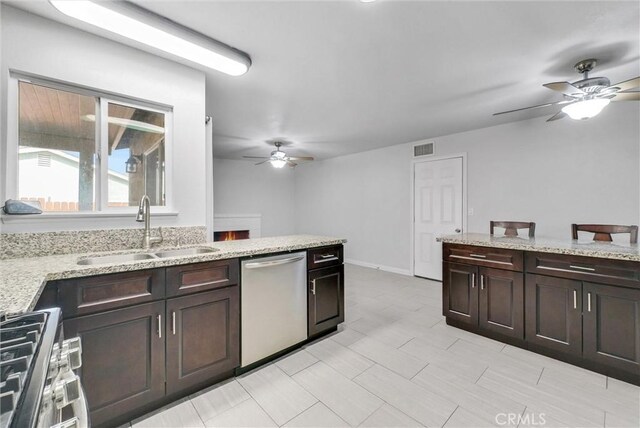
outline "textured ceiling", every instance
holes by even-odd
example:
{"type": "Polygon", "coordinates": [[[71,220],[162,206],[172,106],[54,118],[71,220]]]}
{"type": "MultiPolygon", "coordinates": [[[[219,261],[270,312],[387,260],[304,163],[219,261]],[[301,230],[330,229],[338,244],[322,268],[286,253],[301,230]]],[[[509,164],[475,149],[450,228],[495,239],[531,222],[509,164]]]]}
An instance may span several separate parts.
{"type": "MultiPolygon", "coordinates": [[[[269,153],[268,140],[285,139],[290,155],[310,155],[325,158],[540,116],[550,116],[558,110],[553,108],[493,117],[494,112],[559,100],[563,97],[541,86],[544,82],[579,79],[572,67],[577,60],[594,57],[600,61],[593,75],[603,75],[616,82],[640,75],[640,2],[594,1],[484,2],[379,0],[373,3],[346,0],[340,1],[135,1],[139,5],[250,54],[253,64],[247,75],[233,78],[214,71],[207,71],[207,112],[214,117],[214,152],[218,157],[239,158],[243,155],[263,155],[269,153]]],[[[104,35],[59,14],[46,2],[33,0],[15,6],[104,35]]],[[[578,122],[564,120],[562,126],[581,126],[578,122]]],[[[616,102],[607,108],[617,109],[616,102]]]]}

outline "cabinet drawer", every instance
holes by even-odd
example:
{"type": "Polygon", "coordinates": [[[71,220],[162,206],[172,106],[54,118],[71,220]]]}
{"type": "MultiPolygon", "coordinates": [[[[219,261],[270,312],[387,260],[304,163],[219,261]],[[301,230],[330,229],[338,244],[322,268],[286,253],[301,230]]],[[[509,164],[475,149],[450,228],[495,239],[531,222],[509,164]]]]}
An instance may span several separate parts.
{"type": "Polygon", "coordinates": [[[514,250],[503,249],[488,247],[473,246],[453,244],[445,244],[443,248],[443,255],[444,261],[474,265],[482,266],[515,271],[523,271],[523,252],[514,250]]]}
{"type": "Polygon", "coordinates": [[[636,262],[570,255],[543,253],[526,253],[526,266],[527,272],[551,276],[590,281],[595,281],[640,288],[640,263],[636,262]]]}
{"type": "Polygon", "coordinates": [[[172,267],[166,268],[167,290],[167,296],[169,297],[188,294],[225,287],[239,283],[239,264],[238,259],[231,259],[229,260],[224,260],[172,267]]]}
{"type": "Polygon", "coordinates": [[[88,277],[61,281],[57,282],[59,301],[64,318],[94,313],[151,301],[163,298],[165,294],[164,279],[164,269],[152,269],[88,277]]]}
{"type": "Polygon", "coordinates": [[[331,246],[312,249],[308,250],[307,259],[308,268],[309,270],[343,264],[343,245],[338,245],[336,246],[331,246]]]}

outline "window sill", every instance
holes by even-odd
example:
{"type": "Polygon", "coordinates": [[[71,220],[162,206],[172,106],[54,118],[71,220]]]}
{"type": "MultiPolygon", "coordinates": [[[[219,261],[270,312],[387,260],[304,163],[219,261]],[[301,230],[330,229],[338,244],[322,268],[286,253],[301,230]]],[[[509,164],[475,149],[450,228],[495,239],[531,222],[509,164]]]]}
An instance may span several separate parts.
{"type": "MultiPolygon", "coordinates": [[[[4,214],[0,215],[0,220],[3,224],[16,223],[36,223],[59,220],[88,219],[94,219],[119,218],[123,219],[130,218],[134,221],[137,211],[135,212],[102,212],[80,213],[47,213],[31,215],[10,215],[4,214]]],[[[169,212],[151,212],[151,218],[166,217],[177,217],[180,213],[171,211],[169,212]]]]}

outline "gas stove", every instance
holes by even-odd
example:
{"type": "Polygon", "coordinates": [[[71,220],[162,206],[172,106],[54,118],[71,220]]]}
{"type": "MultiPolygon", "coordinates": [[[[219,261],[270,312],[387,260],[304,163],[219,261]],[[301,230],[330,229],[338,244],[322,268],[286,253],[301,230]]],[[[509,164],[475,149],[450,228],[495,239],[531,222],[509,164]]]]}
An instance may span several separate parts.
{"type": "Polygon", "coordinates": [[[63,340],[60,309],[54,308],[22,315],[4,320],[0,322],[0,426],[10,428],[61,427],[85,427],[89,426],[86,403],[79,379],[73,371],[81,366],[81,347],[79,338],[63,340]]]}

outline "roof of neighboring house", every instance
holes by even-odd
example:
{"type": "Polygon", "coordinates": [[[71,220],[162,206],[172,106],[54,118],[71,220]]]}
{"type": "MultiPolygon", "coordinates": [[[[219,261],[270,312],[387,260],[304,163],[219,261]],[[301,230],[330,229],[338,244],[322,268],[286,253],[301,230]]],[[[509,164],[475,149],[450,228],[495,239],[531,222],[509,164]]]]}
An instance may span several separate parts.
{"type": "MultiPolygon", "coordinates": [[[[19,154],[35,153],[39,153],[46,152],[58,157],[74,163],[79,164],[79,158],[71,155],[63,151],[59,150],[43,148],[29,147],[20,147],[19,154]]],[[[129,182],[129,177],[126,175],[109,169],[108,174],[109,176],[118,180],[129,182]]]]}

